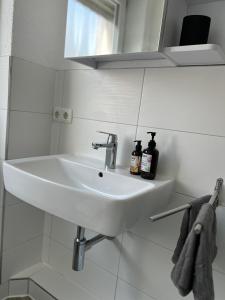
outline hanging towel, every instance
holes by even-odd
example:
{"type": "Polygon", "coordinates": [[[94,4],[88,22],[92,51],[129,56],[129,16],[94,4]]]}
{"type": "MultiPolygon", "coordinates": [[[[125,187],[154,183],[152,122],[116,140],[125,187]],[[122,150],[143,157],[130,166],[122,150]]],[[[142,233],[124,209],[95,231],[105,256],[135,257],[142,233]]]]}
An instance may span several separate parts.
{"type": "Polygon", "coordinates": [[[187,238],[178,260],[173,269],[171,276],[172,280],[182,296],[186,296],[192,289],[195,300],[214,300],[214,291],[212,269],[212,263],[215,258],[217,252],[216,241],[216,217],[214,208],[208,203],[203,205],[195,222],[187,238]],[[198,236],[194,231],[195,224],[202,224],[202,231],[198,236]]]}
{"type": "Polygon", "coordinates": [[[186,210],[184,214],[181,227],[180,234],[174,253],[172,258],[172,262],[175,264],[178,260],[188,235],[191,230],[200,210],[203,204],[208,203],[211,197],[210,195],[206,195],[206,196],[200,198],[192,201],[191,203],[191,207],[187,209],[186,210]]]}

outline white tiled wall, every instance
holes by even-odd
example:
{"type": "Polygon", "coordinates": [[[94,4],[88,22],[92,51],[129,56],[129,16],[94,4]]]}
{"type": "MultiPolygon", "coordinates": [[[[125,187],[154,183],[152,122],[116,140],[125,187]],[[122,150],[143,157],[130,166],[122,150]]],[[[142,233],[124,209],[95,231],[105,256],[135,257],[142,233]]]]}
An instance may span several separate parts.
{"type": "MultiPolygon", "coordinates": [[[[0,240],[1,238],[0,247],[0,256],[2,256],[3,249],[2,240],[2,220],[4,213],[4,190],[2,170],[2,163],[5,158],[6,153],[7,137],[7,133],[6,135],[7,130],[8,118],[8,105],[9,89],[10,67],[10,57],[8,56],[0,56],[0,224],[1,222],[0,229],[0,240]]],[[[5,43],[1,44],[3,41],[6,42],[6,36],[1,36],[1,28],[0,31],[0,55],[1,55],[1,51],[6,50],[7,46],[5,43]]],[[[0,295],[4,296],[5,289],[3,285],[0,289],[0,295]]],[[[0,14],[0,23],[3,21],[1,17],[1,11],[0,14]]],[[[6,9],[5,3],[2,3],[4,9],[6,9]]]]}
{"type": "MultiPolygon", "coordinates": [[[[6,156],[7,159],[45,155],[49,154],[50,148],[52,110],[55,82],[55,71],[23,59],[13,57],[11,71],[10,91],[8,131],[8,142],[6,156]]],[[[3,237],[3,266],[2,270],[3,276],[3,283],[11,276],[29,266],[41,261],[42,257],[43,232],[44,222],[44,212],[26,204],[9,194],[5,192],[4,234],[3,237]]]]}
{"type": "MultiPolygon", "coordinates": [[[[185,203],[196,197],[212,192],[217,176],[225,177],[225,133],[224,129],[225,97],[224,89],[225,77],[225,67],[203,67],[150,69],[76,70],[58,71],[55,100],[57,105],[72,107],[74,111],[73,123],[69,125],[52,125],[52,153],[73,153],[91,156],[104,160],[104,150],[96,151],[91,148],[91,141],[100,141],[105,138],[95,132],[98,130],[113,131],[119,135],[118,163],[125,166],[129,165],[130,155],[133,148],[133,140],[137,137],[143,139],[143,146],[147,145],[148,138],[146,132],[152,129],[157,131],[157,140],[160,157],[158,173],[176,177],[176,183],[173,198],[170,205],[172,207],[185,203]]],[[[84,272],[74,273],[71,269],[73,240],[75,233],[75,226],[58,218],[47,215],[45,225],[45,260],[73,283],[81,286],[98,300],[152,300],[177,300],[181,298],[171,282],[170,275],[172,266],[171,257],[178,237],[182,213],[152,224],[147,220],[141,220],[131,229],[113,241],[105,241],[94,247],[87,253],[84,272]]],[[[225,205],[217,209],[218,228],[217,243],[219,248],[218,255],[214,264],[214,272],[216,300],[223,300],[225,292],[224,284],[225,278],[225,205]]],[[[88,231],[88,237],[94,234],[88,231]]],[[[194,299],[191,294],[187,299],[194,299]]],[[[224,203],[225,198],[223,193],[222,198],[224,203]]]]}
{"type": "Polygon", "coordinates": [[[11,56],[12,40],[13,20],[13,16],[14,0],[1,0],[0,19],[0,56],[11,56]]]}
{"type": "MultiPolygon", "coordinates": [[[[66,61],[64,59],[64,50],[65,28],[66,22],[67,0],[21,0],[19,1],[14,1],[14,10],[12,49],[12,55],[47,67],[58,69],[79,68],[81,69],[88,68],[78,63],[66,61]]],[[[4,0],[5,2],[13,1],[14,0],[4,0]]],[[[0,28],[0,34],[1,32],[1,26],[0,28]]]]}

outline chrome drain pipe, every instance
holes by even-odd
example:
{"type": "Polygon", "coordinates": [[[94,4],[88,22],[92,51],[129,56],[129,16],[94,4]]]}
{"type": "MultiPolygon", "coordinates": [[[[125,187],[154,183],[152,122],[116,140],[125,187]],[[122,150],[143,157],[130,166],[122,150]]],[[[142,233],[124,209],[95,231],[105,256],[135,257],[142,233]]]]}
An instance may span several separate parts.
{"type": "Polygon", "coordinates": [[[75,271],[82,271],[84,267],[85,252],[91,248],[93,246],[105,239],[112,239],[114,238],[103,235],[100,234],[88,240],[85,237],[85,228],[78,226],[77,229],[77,235],[74,241],[73,259],[72,268],[75,271]]]}

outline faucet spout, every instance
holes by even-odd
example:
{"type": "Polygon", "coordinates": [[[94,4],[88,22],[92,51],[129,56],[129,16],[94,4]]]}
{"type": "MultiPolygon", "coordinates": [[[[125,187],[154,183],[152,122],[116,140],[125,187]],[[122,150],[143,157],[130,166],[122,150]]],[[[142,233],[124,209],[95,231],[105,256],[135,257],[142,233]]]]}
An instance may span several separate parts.
{"type": "Polygon", "coordinates": [[[100,148],[110,148],[114,147],[115,144],[113,143],[92,143],[92,148],[96,150],[98,150],[100,148]]]}
{"type": "Polygon", "coordinates": [[[108,136],[107,143],[92,143],[92,148],[96,150],[97,150],[100,148],[106,148],[105,167],[111,169],[115,169],[116,167],[116,159],[118,142],[117,141],[117,135],[109,133],[103,132],[99,132],[101,133],[108,134],[108,136]]]}

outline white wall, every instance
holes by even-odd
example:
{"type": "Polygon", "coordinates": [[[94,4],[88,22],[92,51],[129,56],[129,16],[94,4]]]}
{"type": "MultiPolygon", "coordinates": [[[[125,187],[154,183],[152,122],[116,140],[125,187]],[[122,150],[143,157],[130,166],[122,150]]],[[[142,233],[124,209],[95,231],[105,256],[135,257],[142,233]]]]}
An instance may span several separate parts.
{"type": "Polygon", "coordinates": [[[14,0],[0,0],[0,56],[11,56],[12,40],[13,17],[14,1],[14,0]]]}
{"type": "Polygon", "coordinates": [[[225,50],[225,37],[223,27],[224,29],[225,23],[225,1],[213,1],[215,2],[204,3],[206,4],[201,4],[191,5],[188,10],[188,14],[199,14],[206,15],[211,17],[211,24],[209,38],[208,42],[217,44],[221,45],[224,50],[225,50]]]}
{"type": "MultiPolygon", "coordinates": [[[[8,147],[6,155],[7,159],[12,159],[25,157],[45,155],[49,154],[50,148],[50,141],[52,104],[54,89],[55,72],[53,70],[25,60],[13,57],[12,62],[11,87],[10,97],[9,114],[8,147]]],[[[6,192],[5,199],[5,213],[3,243],[3,283],[11,276],[27,267],[41,261],[43,236],[44,212],[28,205],[6,192]]]]}
{"type": "MultiPolygon", "coordinates": [[[[53,68],[58,52],[54,52],[54,44],[60,45],[59,49],[64,47],[57,35],[61,36],[56,25],[61,23],[61,17],[56,14],[60,12],[59,5],[54,6],[55,1],[27,1],[19,0],[15,1],[1,0],[0,25],[4,24],[0,30],[0,54],[7,55],[15,55],[10,59],[11,63],[9,67],[9,57],[0,58],[0,76],[1,80],[0,101],[1,142],[0,146],[1,160],[5,158],[9,159],[50,154],[51,119],[55,80],[55,72],[53,68]]],[[[3,283],[11,276],[29,266],[41,261],[43,237],[44,213],[26,204],[7,193],[4,193],[4,218],[3,239],[2,276],[3,283]]]]}
{"type": "Polygon", "coordinates": [[[8,113],[8,105],[9,89],[10,67],[10,57],[8,56],[0,56],[0,240],[1,238],[0,247],[0,262],[2,259],[3,251],[2,236],[3,230],[2,223],[3,225],[4,205],[4,189],[2,171],[2,163],[5,158],[6,153],[7,139],[7,135],[8,113]]]}
{"type": "MultiPolygon", "coordinates": [[[[58,87],[56,91],[56,104],[74,108],[74,116],[72,125],[60,125],[58,144],[54,137],[55,152],[87,155],[104,160],[104,150],[94,151],[91,147],[91,141],[101,141],[101,136],[95,131],[99,130],[112,131],[119,135],[118,164],[128,165],[135,138],[142,139],[145,147],[148,139],[146,132],[151,129],[157,130],[158,148],[160,152],[159,173],[176,177],[176,185],[171,206],[178,205],[213,191],[217,177],[225,177],[225,125],[224,121],[225,103],[224,89],[225,75],[225,66],[219,67],[203,67],[156,69],[72,70],[58,72],[58,87]]],[[[81,286],[96,299],[137,300],[143,299],[174,300],[180,298],[169,277],[172,267],[171,258],[178,236],[182,214],[152,224],[147,220],[141,220],[136,226],[113,241],[105,241],[94,247],[87,254],[84,272],[75,272],[71,270],[73,240],[76,226],[55,217],[47,216],[45,231],[45,253],[46,261],[76,284],[81,286]]],[[[225,208],[221,207],[217,209],[218,233],[217,241],[219,250],[214,269],[216,300],[223,300],[225,291],[224,285],[225,277],[225,208]]],[[[194,299],[191,295],[186,299],[194,299]]],[[[223,202],[225,206],[225,199],[223,194],[223,202]]],[[[89,237],[94,234],[88,232],[89,237]]]]}
{"type": "Polygon", "coordinates": [[[70,62],[63,59],[64,55],[64,48],[65,32],[66,20],[67,0],[16,0],[15,3],[12,48],[12,55],[48,67],[56,69],[81,68],[85,68],[85,67],[77,63],[70,62]]]}
{"type": "MultiPolygon", "coordinates": [[[[0,260],[2,263],[3,247],[2,238],[3,228],[4,202],[4,189],[2,171],[2,162],[5,158],[6,154],[7,142],[7,136],[8,114],[8,106],[10,79],[10,72],[11,62],[10,57],[11,53],[12,35],[13,13],[13,8],[14,0],[0,0],[0,260]]],[[[2,289],[0,288],[0,294],[2,289]]]]}

